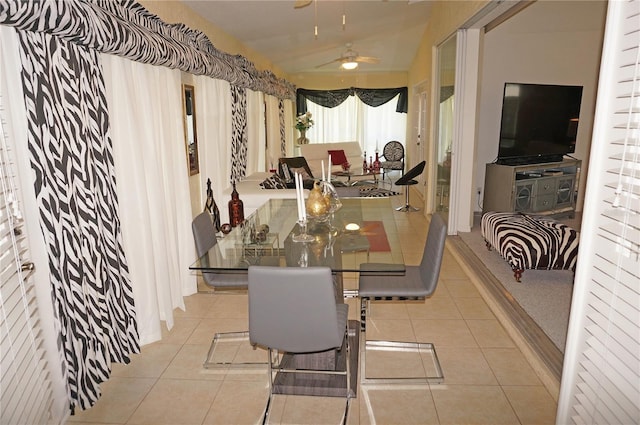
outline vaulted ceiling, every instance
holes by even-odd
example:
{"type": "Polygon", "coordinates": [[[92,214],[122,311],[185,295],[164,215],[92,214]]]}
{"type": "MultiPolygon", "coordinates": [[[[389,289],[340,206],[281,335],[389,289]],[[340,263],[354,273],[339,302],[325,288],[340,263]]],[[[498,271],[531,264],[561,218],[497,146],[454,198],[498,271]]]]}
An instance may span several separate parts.
{"type": "Polygon", "coordinates": [[[352,43],[351,48],[361,56],[380,58],[378,64],[364,63],[359,64],[358,70],[364,72],[382,72],[407,71],[411,65],[424,32],[432,3],[428,1],[406,0],[367,0],[349,1],[329,0],[311,1],[306,7],[294,8],[295,1],[231,1],[181,0],[205,19],[242,42],[248,47],[263,55],[288,74],[311,72],[335,72],[340,70],[339,62],[327,63],[339,58],[347,49],[347,44],[352,43]],[[317,25],[317,38],[314,32],[317,25]]]}

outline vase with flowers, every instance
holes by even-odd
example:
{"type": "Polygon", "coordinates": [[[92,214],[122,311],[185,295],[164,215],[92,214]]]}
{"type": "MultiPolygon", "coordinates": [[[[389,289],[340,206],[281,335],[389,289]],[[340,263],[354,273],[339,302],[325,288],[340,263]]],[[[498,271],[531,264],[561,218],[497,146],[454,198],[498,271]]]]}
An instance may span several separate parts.
{"type": "Polygon", "coordinates": [[[308,111],[305,113],[298,116],[297,115],[295,127],[300,133],[300,137],[297,140],[297,144],[301,145],[310,143],[306,136],[306,131],[313,126],[314,122],[312,118],[312,114],[308,111]]]}

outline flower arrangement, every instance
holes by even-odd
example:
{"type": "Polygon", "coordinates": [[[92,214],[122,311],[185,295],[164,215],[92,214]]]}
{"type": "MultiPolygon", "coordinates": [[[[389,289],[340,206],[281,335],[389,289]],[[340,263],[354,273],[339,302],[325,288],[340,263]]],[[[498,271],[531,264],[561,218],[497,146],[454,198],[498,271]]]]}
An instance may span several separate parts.
{"type": "Polygon", "coordinates": [[[309,112],[307,112],[304,114],[299,115],[296,119],[295,128],[300,131],[305,131],[311,127],[313,126],[314,122],[312,118],[312,114],[309,112]]]}

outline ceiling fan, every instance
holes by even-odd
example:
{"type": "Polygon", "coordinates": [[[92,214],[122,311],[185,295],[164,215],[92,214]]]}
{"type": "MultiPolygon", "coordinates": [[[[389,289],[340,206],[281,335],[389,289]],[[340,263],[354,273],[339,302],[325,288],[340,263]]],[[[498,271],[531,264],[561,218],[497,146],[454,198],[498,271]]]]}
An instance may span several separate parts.
{"type": "Polygon", "coordinates": [[[347,50],[338,58],[326,63],[316,66],[318,68],[334,63],[340,63],[342,69],[351,70],[357,68],[359,63],[367,63],[376,64],[380,62],[379,58],[373,57],[364,56],[360,56],[357,51],[352,50],[352,44],[347,42],[346,46],[347,50]]]}

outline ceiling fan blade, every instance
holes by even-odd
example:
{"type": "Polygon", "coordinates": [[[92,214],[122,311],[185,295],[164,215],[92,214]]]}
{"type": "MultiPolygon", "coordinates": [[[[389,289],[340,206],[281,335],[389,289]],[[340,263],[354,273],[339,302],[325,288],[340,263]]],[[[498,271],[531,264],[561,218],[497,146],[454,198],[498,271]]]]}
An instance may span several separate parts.
{"type": "Polygon", "coordinates": [[[296,0],[294,4],[294,9],[298,9],[303,8],[309,6],[312,2],[312,0],[296,0]]]}
{"type": "Polygon", "coordinates": [[[315,68],[320,68],[330,64],[338,62],[342,62],[342,58],[338,58],[328,62],[324,63],[320,65],[315,66],[315,68]]]}
{"type": "Polygon", "coordinates": [[[380,62],[380,59],[375,57],[358,56],[355,58],[355,62],[366,63],[376,64],[380,62]]]}

